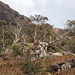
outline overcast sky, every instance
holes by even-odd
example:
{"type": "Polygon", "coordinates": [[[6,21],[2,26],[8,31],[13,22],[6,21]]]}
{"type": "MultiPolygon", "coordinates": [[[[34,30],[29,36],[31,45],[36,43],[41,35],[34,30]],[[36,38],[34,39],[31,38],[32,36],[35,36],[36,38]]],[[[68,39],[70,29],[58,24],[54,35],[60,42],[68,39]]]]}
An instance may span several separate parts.
{"type": "Polygon", "coordinates": [[[30,17],[30,15],[39,14],[43,16],[47,16],[49,20],[49,24],[54,25],[54,27],[60,28],[64,28],[65,24],[66,24],[67,20],[75,20],[75,0],[0,0],[1,1],[2,1],[7,4],[14,9],[20,13],[20,14],[30,17]]]}

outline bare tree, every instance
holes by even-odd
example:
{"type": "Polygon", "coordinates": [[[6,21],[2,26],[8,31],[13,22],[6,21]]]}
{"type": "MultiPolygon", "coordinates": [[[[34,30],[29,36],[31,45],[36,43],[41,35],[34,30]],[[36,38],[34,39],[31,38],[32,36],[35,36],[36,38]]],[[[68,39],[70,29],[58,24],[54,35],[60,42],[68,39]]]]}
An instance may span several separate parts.
{"type": "MultiPolygon", "coordinates": [[[[72,29],[68,30],[65,34],[62,35],[61,38],[58,38],[56,40],[52,41],[52,45],[53,44],[62,39],[68,34],[71,33],[69,32],[73,30],[72,29]]],[[[58,34],[59,37],[61,36],[59,34],[58,34]]]]}
{"type": "Polygon", "coordinates": [[[9,25],[10,30],[14,35],[15,37],[13,39],[13,46],[15,44],[20,40],[22,40],[20,39],[24,37],[24,34],[21,33],[23,28],[23,23],[18,20],[17,19],[15,25],[11,25],[13,24],[9,25]]]}

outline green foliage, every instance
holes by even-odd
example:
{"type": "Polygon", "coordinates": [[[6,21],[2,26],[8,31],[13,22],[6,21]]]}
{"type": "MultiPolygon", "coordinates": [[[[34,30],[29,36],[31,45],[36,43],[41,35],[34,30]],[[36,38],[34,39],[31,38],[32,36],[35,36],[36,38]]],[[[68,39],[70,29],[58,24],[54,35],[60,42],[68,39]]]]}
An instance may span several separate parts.
{"type": "Polygon", "coordinates": [[[2,26],[4,27],[0,26],[0,49],[1,51],[3,47],[3,43],[2,40],[4,40],[4,45],[5,43],[5,48],[7,48],[7,47],[12,45],[14,36],[12,32],[10,31],[8,26],[6,25],[2,26]],[[4,29],[4,39],[3,38],[3,33],[2,35],[3,31],[2,30],[4,29]]]}
{"type": "Polygon", "coordinates": [[[68,20],[67,23],[68,30],[69,28],[71,30],[69,34],[71,36],[75,36],[75,20],[68,20]]]}
{"type": "Polygon", "coordinates": [[[0,25],[6,25],[8,23],[4,20],[0,20],[0,25]]]}
{"type": "Polygon", "coordinates": [[[40,64],[41,66],[40,62],[31,61],[27,60],[24,61],[25,63],[23,67],[21,67],[21,71],[22,70],[24,75],[34,75],[38,74],[39,71],[40,73],[41,69],[41,68],[40,64]]]}
{"type": "Polygon", "coordinates": [[[0,53],[1,53],[3,45],[2,46],[2,41],[0,39],[0,53]]]}
{"type": "MultiPolygon", "coordinates": [[[[30,49],[28,49],[25,57],[23,66],[21,67],[21,71],[23,71],[23,74],[26,75],[35,75],[41,72],[42,70],[41,62],[38,57],[37,60],[33,61],[30,59],[32,59],[32,55],[30,53],[30,49]]],[[[32,44],[30,44],[28,48],[31,48],[32,46],[32,44]]]]}
{"type": "Polygon", "coordinates": [[[35,16],[30,15],[32,16],[30,18],[33,23],[41,25],[45,24],[45,22],[49,19],[46,17],[44,17],[40,15],[36,15],[35,13],[35,16]]]}
{"type": "Polygon", "coordinates": [[[75,53],[75,37],[71,39],[73,40],[70,42],[70,47],[73,53],[75,53]]]}
{"type": "Polygon", "coordinates": [[[7,49],[7,47],[12,45],[13,39],[12,38],[12,34],[9,30],[9,29],[8,25],[5,24],[7,24],[5,20],[0,20],[0,51],[1,49],[0,53],[3,49],[4,52],[6,47],[7,49]]]}
{"type": "Polygon", "coordinates": [[[12,55],[15,57],[19,55],[22,56],[23,55],[23,51],[22,50],[19,46],[15,45],[12,47],[12,51],[13,49],[12,55]]]}
{"type": "Polygon", "coordinates": [[[62,45],[60,46],[64,48],[61,48],[72,52],[75,53],[75,37],[69,37],[68,35],[68,39],[66,39],[62,40],[60,44],[62,45]],[[70,39],[69,40],[69,38],[70,38],[70,39]]]}
{"type": "Polygon", "coordinates": [[[32,37],[28,39],[29,44],[30,43],[33,43],[34,41],[34,37],[33,39],[32,37]]]}

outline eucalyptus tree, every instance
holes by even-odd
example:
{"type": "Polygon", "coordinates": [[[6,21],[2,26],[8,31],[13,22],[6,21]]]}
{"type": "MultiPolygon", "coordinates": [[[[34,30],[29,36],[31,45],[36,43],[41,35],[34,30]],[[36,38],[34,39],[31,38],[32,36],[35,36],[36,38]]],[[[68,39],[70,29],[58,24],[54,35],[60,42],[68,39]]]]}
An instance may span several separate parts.
{"type": "Polygon", "coordinates": [[[75,36],[75,20],[67,20],[67,29],[70,30],[70,35],[75,36]]]}
{"type": "Polygon", "coordinates": [[[5,51],[5,43],[4,38],[5,40],[4,36],[5,38],[5,25],[8,23],[4,20],[0,20],[0,27],[2,32],[0,33],[2,33],[2,37],[0,37],[3,45],[2,48],[3,51],[5,51]]]}
{"type": "Polygon", "coordinates": [[[19,20],[21,19],[16,18],[14,24],[11,22],[9,26],[10,30],[14,35],[13,42],[13,46],[15,44],[20,40],[22,40],[20,39],[24,37],[24,36],[23,32],[22,34],[23,26],[25,21],[19,20]]]}
{"type": "Polygon", "coordinates": [[[36,13],[33,17],[32,14],[30,18],[32,22],[36,25],[35,28],[34,37],[34,41],[38,40],[37,39],[36,40],[37,34],[38,25],[42,25],[46,24],[46,23],[48,20],[48,18],[40,15],[36,15],[36,13]]]}

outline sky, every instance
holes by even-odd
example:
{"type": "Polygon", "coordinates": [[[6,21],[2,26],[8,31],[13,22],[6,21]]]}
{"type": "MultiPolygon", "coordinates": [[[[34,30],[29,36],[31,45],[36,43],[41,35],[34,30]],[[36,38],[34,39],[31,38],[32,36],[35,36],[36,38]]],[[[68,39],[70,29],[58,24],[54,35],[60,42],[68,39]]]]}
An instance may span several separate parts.
{"type": "Polygon", "coordinates": [[[0,0],[1,1],[7,4],[12,8],[17,11],[22,15],[24,15],[28,17],[30,17],[32,15],[36,14],[48,17],[49,21],[47,22],[50,24],[55,26],[53,27],[59,28],[63,28],[61,29],[65,28],[67,20],[75,20],[75,0],[0,0]]]}

